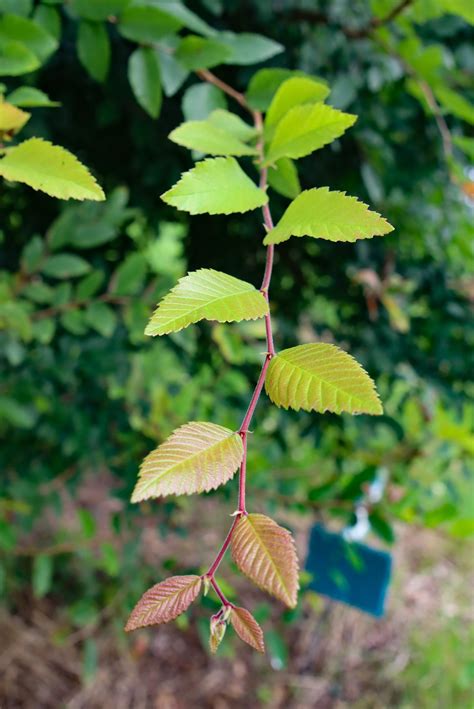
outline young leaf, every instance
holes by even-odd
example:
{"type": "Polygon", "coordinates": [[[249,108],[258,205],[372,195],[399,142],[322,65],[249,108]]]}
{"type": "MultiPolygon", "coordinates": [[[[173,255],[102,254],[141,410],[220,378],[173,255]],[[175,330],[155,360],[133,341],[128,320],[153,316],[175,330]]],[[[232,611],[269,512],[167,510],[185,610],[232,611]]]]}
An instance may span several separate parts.
{"type": "Polygon", "coordinates": [[[143,627],[166,623],[174,619],[184,612],[198,596],[202,583],[201,577],[196,575],[187,575],[183,576],[173,576],[160,583],[153,586],[139,600],[132,612],[125,627],[127,632],[143,627]]]}
{"type": "Polygon", "coordinates": [[[211,653],[215,654],[224,637],[227,627],[227,623],[220,614],[211,617],[210,624],[210,628],[209,645],[211,653]]]}
{"type": "Polygon", "coordinates": [[[268,305],[263,295],[250,284],[227,274],[211,269],[200,269],[181,278],[177,285],[163,298],[153,315],[145,331],[146,335],[161,335],[180,330],[203,319],[214,320],[221,322],[235,322],[263,317],[268,311],[268,305]]]}
{"type": "Polygon", "coordinates": [[[240,141],[246,142],[253,139],[257,133],[256,129],[248,124],[235,114],[223,109],[216,109],[209,114],[208,119],[213,125],[231,134],[240,141]]]}
{"type": "Polygon", "coordinates": [[[264,240],[264,244],[277,244],[287,240],[292,236],[309,236],[334,241],[354,241],[379,235],[384,235],[393,231],[393,227],[377,213],[370,210],[366,204],[342,192],[331,191],[326,187],[303,191],[289,206],[276,226],[270,230],[264,240]]]}
{"type": "Polygon", "coordinates": [[[32,138],[9,150],[0,161],[0,174],[7,180],[25,183],[34,189],[43,191],[51,196],[63,199],[91,200],[100,201],[106,199],[103,191],[84,165],[80,163],[76,157],[64,149],[40,138],[32,138]]]}
{"type": "Polygon", "coordinates": [[[246,99],[252,109],[263,111],[267,110],[276,92],[281,84],[289,78],[300,73],[289,69],[274,68],[268,69],[261,69],[252,76],[246,94],[246,99]]]}
{"type": "Polygon", "coordinates": [[[171,132],[168,137],[172,141],[189,149],[195,150],[212,155],[234,155],[238,156],[247,155],[256,155],[258,150],[245,144],[230,133],[216,125],[210,120],[204,120],[202,121],[191,121],[183,123],[171,132]]]}
{"type": "Polygon", "coordinates": [[[346,412],[354,414],[366,413],[376,415],[382,414],[383,410],[373,382],[359,363],[352,357],[334,345],[322,343],[317,343],[297,346],[281,351],[271,360],[265,382],[266,391],[271,400],[278,406],[288,409],[323,412],[328,411],[336,413],[346,412]]]}
{"type": "Polygon", "coordinates": [[[23,86],[16,89],[9,94],[7,98],[8,102],[16,106],[24,108],[25,107],[55,107],[60,105],[60,102],[52,101],[45,93],[34,87],[23,86]]]}
{"type": "Polygon", "coordinates": [[[290,607],[294,607],[297,601],[298,581],[298,562],[293,539],[289,531],[281,527],[267,516],[260,514],[242,515],[233,532],[231,546],[233,559],[241,571],[246,575],[258,586],[283,602],[290,607]]]}
{"type": "Polygon", "coordinates": [[[304,104],[312,104],[323,101],[329,94],[330,90],[328,86],[322,82],[303,76],[290,78],[282,83],[278,89],[272,101],[267,113],[265,121],[266,127],[274,125],[287,114],[290,109],[296,106],[304,104]]]}
{"type": "Polygon", "coordinates": [[[204,39],[200,37],[189,35],[182,40],[175,54],[177,60],[183,64],[188,69],[192,71],[200,70],[213,67],[225,61],[231,54],[231,50],[222,43],[212,39],[204,39]]]}
{"type": "Polygon", "coordinates": [[[261,653],[265,652],[264,638],[263,631],[251,613],[244,608],[234,606],[231,611],[230,622],[238,636],[246,643],[261,653]]]}
{"type": "MultiPolygon", "coordinates": [[[[111,16],[119,15],[131,0],[70,0],[72,8],[79,16],[85,19],[95,21],[105,21],[111,16]]],[[[54,1],[49,0],[49,4],[54,4],[54,1]]]]}
{"type": "Polygon", "coordinates": [[[294,199],[300,194],[301,190],[297,169],[293,161],[288,158],[280,158],[274,165],[269,167],[268,174],[268,182],[271,187],[280,194],[290,199],[294,199]]]}
{"type": "Polygon", "coordinates": [[[0,132],[15,133],[19,131],[26,123],[30,119],[31,114],[24,111],[9,103],[4,101],[0,103],[0,132]]]}
{"type": "Polygon", "coordinates": [[[160,66],[158,54],[154,49],[147,47],[142,47],[135,50],[130,57],[128,65],[128,78],[133,92],[138,103],[151,117],[156,119],[159,115],[162,102],[162,94],[160,76],[160,66]]]}
{"type": "Polygon", "coordinates": [[[110,45],[109,36],[105,25],[100,23],[83,20],[79,24],[77,43],[77,50],[80,61],[92,78],[99,82],[105,81],[109,70],[110,60],[110,45]]]}
{"type": "Polygon", "coordinates": [[[130,40],[140,43],[151,43],[156,42],[162,38],[177,31],[182,27],[182,23],[176,18],[164,11],[156,7],[133,5],[126,8],[122,14],[118,26],[119,32],[124,37],[130,40]]]}
{"type": "Polygon", "coordinates": [[[356,116],[344,113],[322,103],[298,105],[288,111],[277,125],[266,158],[266,164],[270,164],[282,157],[289,157],[295,159],[303,157],[324,146],[343,134],[345,130],[354,124],[356,120],[356,116]]]}
{"type": "Polygon", "coordinates": [[[242,33],[238,34],[231,32],[221,32],[218,36],[220,42],[230,49],[230,54],[223,63],[237,65],[249,65],[264,61],[284,51],[284,47],[279,43],[264,36],[252,33],[242,33]]]}
{"type": "Polygon", "coordinates": [[[258,188],[255,184],[245,173],[234,158],[222,158],[207,159],[200,162],[192,169],[184,173],[178,183],[160,197],[167,203],[191,214],[226,214],[249,211],[267,204],[268,198],[264,191],[258,188]]]}
{"type": "Polygon", "coordinates": [[[191,422],[176,429],[166,441],[146,457],[140,469],[139,479],[132,495],[132,502],[160,496],[198,493],[214,489],[228,481],[233,475],[240,464],[243,454],[243,446],[241,438],[237,433],[216,424],[197,422],[191,422]]]}

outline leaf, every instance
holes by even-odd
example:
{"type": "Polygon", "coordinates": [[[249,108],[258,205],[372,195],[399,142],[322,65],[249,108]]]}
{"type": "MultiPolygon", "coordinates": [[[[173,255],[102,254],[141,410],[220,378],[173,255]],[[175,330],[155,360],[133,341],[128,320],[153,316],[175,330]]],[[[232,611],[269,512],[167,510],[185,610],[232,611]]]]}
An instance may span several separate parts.
{"type": "Polygon", "coordinates": [[[40,26],[31,20],[11,14],[5,14],[0,19],[0,39],[6,42],[17,42],[24,46],[36,56],[40,62],[44,62],[58,47],[58,42],[47,32],[40,26]]]}
{"type": "Polygon", "coordinates": [[[204,83],[200,83],[189,87],[184,93],[182,101],[182,108],[184,116],[187,120],[201,120],[207,118],[210,113],[216,109],[220,108],[225,109],[227,104],[224,93],[216,87],[210,84],[204,83]]]}
{"type": "Polygon", "coordinates": [[[277,406],[288,409],[324,412],[328,411],[336,413],[346,412],[354,414],[366,413],[376,415],[382,414],[383,410],[373,382],[359,363],[352,357],[332,344],[314,343],[293,347],[279,352],[270,362],[265,382],[265,388],[269,397],[277,406]]]}
{"type": "Polygon", "coordinates": [[[265,164],[270,164],[282,157],[289,157],[295,159],[303,157],[331,142],[344,133],[346,129],[353,125],[356,120],[356,116],[344,113],[322,103],[318,103],[313,105],[309,104],[294,107],[287,112],[277,125],[266,157],[265,164]]]}
{"type": "Polygon", "coordinates": [[[230,157],[221,157],[201,161],[192,169],[184,173],[178,183],[160,197],[163,201],[181,210],[194,214],[226,214],[250,211],[267,204],[268,198],[264,191],[257,187],[241,168],[235,159],[230,157]]]}
{"type": "Polygon", "coordinates": [[[47,258],[41,269],[42,273],[50,277],[66,279],[83,275],[91,270],[90,264],[82,258],[73,254],[64,253],[54,255],[47,258]]]}
{"type": "Polygon", "coordinates": [[[300,194],[301,190],[297,169],[293,161],[288,158],[280,158],[274,165],[269,167],[268,174],[268,181],[270,186],[280,194],[290,199],[294,199],[300,194]]]}
{"type": "Polygon", "coordinates": [[[100,301],[90,303],[85,312],[85,320],[87,324],[105,338],[111,337],[115,329],[117,322],[117,317],[115,311],[108,305],[100,301]]]}
{"type": "Polygon", "coordinates": [[[51,196],[63,199],[92,200],[99,201],[106,200],[102,189],[84,165],[72,154],[61,147],[39,138],[32,138],[9,150],[0,161],[0,173],[6,180],[22,182],[37,190],[45,192],[51,196]]]}
{"type": "Polygon", "coordinates": [[[237,115],[226,110],[220,109],[216,109],[209,114],[208,119],[213,125],[231,134],[240,141],[246,142],[251,140],[256,136],[257,132],[255,128],[244,121],[237,115]]]}
{"type": "Polygon", "coordinates": [[[27,122],[32,114],[25,112],[13,105],[4,101],[0,102],[0,132],[15,133],[19,131],[27,122]]]}
{"type": "Polygon", "coordinates": [[[304,104],[312,104],[323,101],[329,94],[330,90],[328,86],[322,82],[317,81],[308,77],[301,76],[290,78],[283,82],[279,87],[272,101],[267,113],[265,121],[266,126],[276,125],[293,107],[304,104]]]}
{"type": "Polygon", "coordinates": [[[261,653],[265,653],[264,637],[262,629],[249,611],[244,608],[234,606],[231,611],[230,622],[238,636],[246,643],[261,653]]]}
{"type": "Polygon", "coordinates": [[[11,13],[19,15],[26,17],[30,14],[33,4],[33,0],[0,0],[0,12],[11,13]]]}
{"type": "Polygon", "coordinates": [[[133,92],[138,103],[151,117],[156,119],[159,115],[162,102],[162,94],[160,76],[160,67],[159,58],[156,50],[146,47],[142,47],[135,50],[130,57],[128,65],[128,77],[133,92]]]}
{"type": "Polygon", "coordinates": [[[262,69],[255,73],[250,81],[246,94],[246,100],[253,109],[262,111],[266,111],[270,104],[274,95],[282,83],[289,78],[299,73],[289,69],[273,68],[268,69],[262,69]]]}
{"type": "Polygon", "coordinates": [[[290,204],[280,220],[274,228],[270,230],[264,240],[264,244],[277,244],[287,240],[292,236],[307,236],[334,241],[346,241],[353,242],[359,239],[370,238],[377,235],[384,235],[393,231],[393,227],[376,212],[369,210],[368,206],[354,197],[348,196],[344,192],[331,191],[326,187],[305,190],[290,204]]]}
{"type": "Polygon", "coordinates": [[[161,335],[180,330],[203,319],[214,320],[221,322],[238,322],[242,320],[251,320],[263,317],[268,311],[268,305],[262,293],[258,291],[250,284],[226,274],[212,269],[200,269],[181,278],[176,286],[163,298],[151,319],[145,331],[146,335],[161,335]]]}
{"type": "Polygon", "coordinates": [[[474,126],[474,104],[470,103],[464,96],[452,90],[446,86],[440,85],[434,89],[436,97],[447,111],[464,121],[474,126]]]}
{"type": "Polygon", "coordinates": [[[198,493],[214,489],[228,481],[233,475],[240,464],[243,456],[243,444],[239,434],[216,424],[197,422],[191,422],[176,429],[166,441],[146,457],[140,469],[139,479],[132,495],[132,502],[160,496],[198,493]]]}
{"type": "Polygon", "coordinates": [[[297,601],[298,581],[298,562],[293,539],[289,531],[281,527],[267,516],[260,514],[250,514],[241,516],[234,530],[231,545],[233,559],[241,571],[246,575],[258,586],[277,598],[290,607],[294,607],[297,601]]]}
{"type": "Polygon", "coordinates": [[[0,75],[16,76],[36,70],[41,65],[35,54],[25,46],[19,42],[8,40],[0,35],[0,75]]]}
{"type": "Polygon", "coordinates": [[[121,16],[118,26],[119,31],[121,35],[130,40],[140,43],[151,43],[156,42],[166,36],[174,33],[182,27],[182,23],[174,17],[161,9],[151,6],[132,5],[126,8],[121,16]]]}
{"type": "Polygon", "coordinates": [[[110,17],[121,13],[130,1],[131,0],[70,0],[72,8],[79,16],[85,19],[96,21],[105,21],[110,17]]]}
{"type": "Polygon", "coordinates": [[[284,51],[284,47],[280,43],[258,34],[250,33],[245,33],[221,32],[218,36],[219,41],[230,49],[230,54],[223,63],[235,65],[249,65],[264,61],[284,51]]]}
{"type": "Polygon", "coordinates": [[[53,569],[53,560],[50,555],[40,554],[34,558],[33,564],[32,579],[33,594],[37,598],[41,598],[47,594],[51,589],[53,569]]]}
{"type": "Polygon", "coordinates": [[[474,25],[474,8],[472,4],[471,0],[441,0],[441,4],[446,12],[456,14],[463,18],[467,22],[474,25]]]}
{"type": "Polygon", "coordinates": [[[469,137],[465,136],[454,136],[453,139],[454,144],[461,150],[462,150],[469,159],[474,162],[474,138],[469,137]]]}
{"type": "Polygon", "coordinates": [[[142,290],[147,271],[147,263],[145,257],[140,253],[136,252],[128,255],[118,268],[113,277],[113,283],[110,291],[118,295],[135,295],[142,290]]]}
{"type": "Polygon", "coordinates": [[[202,121],[190,121],[182,124],[172,131],[169,135],[169,139],[178,144],[190,149],[213,155],[256,155],[258,150],[245,144],[224,129],[219,127],[210,120],[204,120],[202,121]]]}
{"type": "Polygon", "coordinates": [[[210,629],[209,644],[210,650],[212,654],[216,654],[217,651],[224,637],[227,627],[227,623],[220,615],[216,615],[211,617],[210,624],[210,629]]]}
{"type": "Polygon", "coordinates": [[[125,631],[129,632],[138,628],[153,625],[166,623],[174,619],[184,612],[198,596],[202,583],[201,577],[196,575],[188,575],[184,576],[173,576],[160,583],[153,586],[141,597],[130,616],[125,627],[125,631]]]}
{"type": "Polygon", "coordinates": [[[107,76],[109,70],[111,53],[109,36],[105,25],[100,23],[83,20],[79,24],[77,43],[77,50],[80,61],[92,78],[99,82],[104,82],[107,76]]]}
{"type": "Polygon", "coordinates": [[[60,105],[60,103],[52,100],[42,91],[34,87],[22,86],[10,93],[7,98],[8,102],[16,106],[23,107],[55,107],[60,105]]]}
{"type": "Polygon", "coordinates": [[[181,87],[189,75],[189,71],[182,66],[174,57],[173,55],[164,51],[158,50],[158,54],[161,78],[164,92],[167,97],[173,96],[181,87]]]}
{"type": "Polygon", "coordinates": [[[231,50],[223,44],[212,39],[204,39],[200,37],[189,35],[182,40],[177,49],[175,55],[176,59],[182,63],[186,68],[192,71],[200,70],[213,67],[221,63],[231,55],[231,50]]]}
{"type": "Polygon", "coordinates": [[[169,14],[176,18],[181,22],[183,26],[192,31],[207,37],[213,36],[217,34],[217,32],[197,15],[186,7],[180,0],[151,0],[154,6],[159,7],[164,10],[169,14]]]}
{"type": "Polygon", "coordinates": [[[381,538],[381,539],[391,545],[395,540],[395,534],[393,528],[387,520],[376,510],[372,510],[369,514],[369,521],[372,528],[375,534],[381,538]]]}
{"type": "Polygon", "coordinates": [[[36,24],[41,27],[59,43],[61,36],[61,16],[58,9],[44,5],[38,5],[35,9],[33,16],[33,19],[36,24]]]}

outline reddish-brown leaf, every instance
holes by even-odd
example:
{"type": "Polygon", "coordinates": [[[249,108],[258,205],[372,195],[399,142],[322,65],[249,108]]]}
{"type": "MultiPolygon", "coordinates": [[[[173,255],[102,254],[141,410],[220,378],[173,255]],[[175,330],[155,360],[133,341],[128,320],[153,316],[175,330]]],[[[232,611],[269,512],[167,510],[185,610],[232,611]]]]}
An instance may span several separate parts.
{"type": "Polygon", "coordinates": [[[230,621],[235,631],[242,640],[261,653],[265,652],[264,638],[263,631],[251,613],[243,607],[233,607],[230,617],[230,621]]]}
{"type": "Polygon", "coordinates": [[[232,538],[232,555],[240,570],[262,589],[273,595],[290,607],[294,607],[297,601],[298,581],[298,562],[293,539],[289,531],[281,527],[267,516],[260,514],[250,514],[241,517],[234,531],[232,538]]]}
{"type": "Polygon", "coordinates": [[[166,623],[172,620],[185,611],[196,598],[201,588],[202,580],[200,576],[194,575],[174,576],[150,588],[141,598],[133,610],[125,627],[126,632],[145,626],[166,623]]]}

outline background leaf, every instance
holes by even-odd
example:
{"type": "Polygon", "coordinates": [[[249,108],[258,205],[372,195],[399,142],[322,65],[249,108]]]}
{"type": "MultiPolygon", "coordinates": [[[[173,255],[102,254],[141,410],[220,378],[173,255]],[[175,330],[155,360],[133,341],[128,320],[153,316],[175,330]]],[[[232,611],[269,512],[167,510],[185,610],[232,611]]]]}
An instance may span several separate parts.
{"type": "Polygon", "coordinates": [[[136,99],[139,104],[151,117],[156,119],[160,113],[162,101],[162,96],[159,58],[156,50],[148,47],[142,47],[135,50],[130,57],[128,67],[128,76],[131,87],[136,99]]]}
{"type": "Polygon", "coordinates": [[[109,70],[110,60],[110,43],[108,33],[105,25],[100,23],[92,22],[84,20],[79,24],[77,44],[78,55],[81,62],[91,76],[99,82],[105,81],[109,70]]]}

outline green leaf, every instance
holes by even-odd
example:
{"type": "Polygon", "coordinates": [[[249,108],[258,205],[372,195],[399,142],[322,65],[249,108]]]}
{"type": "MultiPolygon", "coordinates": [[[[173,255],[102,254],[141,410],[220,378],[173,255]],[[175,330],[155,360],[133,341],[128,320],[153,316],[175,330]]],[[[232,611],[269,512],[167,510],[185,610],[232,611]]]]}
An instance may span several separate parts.
{"type": "Polygon", "coordinates": [[[131,0],[70,0],[71,7],[79,16],[85,19],[95,21],[104,21],[111,17],[121,13],[131,0]]]}
{"type": "Polygon", "coordinates": [[[69,310],[60,315],[60,323],[70,333],[77,336],[83,336],[87,331],[88,327],[85,318],[84,312],[77,310],[69,310]]]}
{"type": "Polygon", "coordinates": [[[64,149],[49,142],[38,138],[32,138],[6,151],[6,155],[0,160],[0,173],[5,179],[24,183],[36,190],[40,190],[54,197],[65,199],[89,200],[101,201],[105,199],[103,191],[84,165],[72,154],[64,149]]]}
{"type": "Polygon", "coordinates": [[[467,155],[468,158],[474,162],[474,138],[463,136],[454,136],[453,141],[456,146],[467,155]]]}
{"type": "Polygon", "coordinates": [[[64,253],[50,256],[46,260],[42,265],[41,272],[50,277],[66,279],[83,275],[91,270],[90,264],[82,258],[74,254],[64,253]]]}
{"type": "Polygon", "coordinates": [[[364,413],[378,415],[382,414],[383,410],[373,382],[358,362],[348,354],[331,344],[318,343],[297,346],[282,351],[271,359],[265,382],[266,391],[270,398],[277,406],[288,409],[324,412],[328,411],[336,413],[346,412],[354,414],[364,413]]]}
{"type": "Polygon", "coordinates": [[[60,103],[52,100],[42,91],[34,87],[23,86],[16,89],[11,93],[7,97],[8,102],[19,107],[55,107],[60,105],[60,103]]]}
{"type": "Polygon", "coordinates": [[[40,554],[33,559],[32,581],[33,593],[36,598],[40,598],[47,594],[50,591],[52,583],[53,565],[53,558],[49,555],[40,554]]]}
{"type": "Polygon", "coordinates": [[[218,487],[231,479],[241,462],[243,455],[243,444],[239,434],[216,424],[197,422],[190,422],[175,430],[167,440],[145,458],[140,469],[139,479],[133,493],[131,501],[136,502],[161,496],[188,494],[205,492],[218,487]]]}
{"type": "Polygon", "coordinates": [[[230,55],[226,58],[224,63],[235,65],[248,65],[262,62],[284,51],[284,47],[279,43],[275,41],[258,34],[246,33],[220,32],[217,39],[230,50],[230,55]]]}
{"type": "Polygon", "coordinates": [[[156,50],[146,47],[142,47],[135,50],[130,57],[128,67],[128,76],[131,87],[136,99],[139,104],[151,117],[156,119],[159,115],[162,102],[162,94],[160,76],[160,67],[159,58],[156,50]]]}
{"type": "Polygon", "coordinates": [[[175,58],[172,54],[159,49],[158,54],[161,78],[164,92],[166,96],[171,97],[178,91],[189,75],[189,71],[182,66],[175,58]]]}
{"type": "Polygon", "coordinates": [[[151,0],[155,6],[160,8],[180,21],[183,26],[192,31],[207,37],[215,36],[217,32],[197,15],[186,7],[180,0],[151,0]]]}
{"type": "Polygon", "coordinates": [[[7,15],[0,18],[0,39],[6,42],[17,42],[23,45],[37,57],[40,62],[44,62],[58,47],[58,43],[54,37],[33,21],[16,15],[7,15]]]}
{"type": "Polygon", "coordinates": [[[0,133],[8,133],[12,135],[22,129],[32,115],[23,111],[17,107],[5,101],[0,101],[0,133]]]}
{"type": "Polygon", "coordinates": [[[210,113],[208,120],[215,126],[231,134],[240,141],[247,142],[255,137],[257,133],[256,129],[244,121],[237,115],[226,110],[220,109],[216,109],[210,113]]]}
{"type": "Polygon", "coordinates": [[[161,335],[180,330],[203,319],[214,320],[221,322],[235,322],[260,318],[268,313],[268,305],[262,293],[258,291],[251,284],[221,272],[210,269],[200,269],[181,278],[176,286],[162,300],[152,317],[145,331],[146,335],[161,335]]]}
{"type": "Polygon", "coordinates": [[[35,70],[41,65],[36,55],[20,42],[10,41],[0,35],[0,75],[15,76],[21,75],[35,70]]]}
{"type": "Polygon", "coordinates": [[[120,34],[130,40],[141,43],[151,43],[156,42],[168,35],[176,32],[182,27],[182,23],[170,14],[156,7],[148,6],[133,5],[125,9],[120,19],[118,26],[120,34]]]}
{"type": "Polygon", "coordinates": [[[77,50],[80,61],[92,78],[99,82],[104,82],[107,76],[109,70],[111,53],[109,36],[105,25],[100,23],[83,20],[79,24],[77,43],[77,50]]]}
{"type": "Polygon", "coordinates": [[[246,94],[246,100],[253,109],[263,111],[267,110],[271,102],[274,95],[281,84],[289,78],[299,73],[288,69],[272,68],[270,69],[262,69],[255,73],[250,81],[246,94]]]}
{"type": "Polygon", "coordinates": [[[112,292],[119,295],[135,295],[142,290],[147,270],[147,264],[144,256],[140,253],[132,253],[127,256],[114,275],[113,282],[112,292]]]}
{"type": "Polygon", "coordinates": [[[295,159],[303,157],[331,142],[343,134],[345,130],[354,124],[356,120],[356,116],[344,113],[322,103],[296,106],[286,113],[277,125],[269,147],[265,163],[268,165],[282,157],[289,157],[295,159]]]}
{"type": "Polygon", "coordinates": [[[194,214],[226,214],[249,211],[267,204],[268,198],[264,191],[258,188],[255,184],[245,173],[234,158],[222,158],[206,159],[196,164],[194,168],[184,173],[178,183],[161,196],[163,201],[181,210],[194,214]]]}
{"type": "Polygon", "coordinates": [[[0,0],[0,13],[10,13],[26,17],[30,14],[33,4],[33,0],[0,0]]]}
{"type": "Polygon", "coordinates": [[[312,104],[323,101],[330,93],[329,87],[325,84],[307,77],[291,77],[283,82],[278,89],[271,103],[266,116],[265,122],[266,126],[276,125],[279,120],[285,116],[291,108],[304,104],[312,104]]]}
{"type": "Polygon", "coordinates": [[[90,303],[85,312],[85,321],[90,327],[101,335],[106,338],[110,337],[113,333],[117,324],[117,316],[114,310],[108,305],[100,301],[90,303]]]}
{"type": "Polygon", "coordinates": [[[474,104],[470,103],[465,97],[445,86],[439,85],[434,90],[436,97],[447,111],[464,121],[474,126],[474,104]]]}
{"type": "Polygon", "coordinates": [[[53,7],[49,7],[45,5],[40,5],[36,7],[33,18],[35,23],[41,27],[57,41],[59,42],[61,38],[61,17],[58,10],[53,7]]]}
{"type": "Polygon", "coordinates": [[[190,35],[184,38],[179,45],[175,55],[177,60],[181,62],[187,69],[194,71],[213,67],[224,62],[231,54],[231,50],[223,44],[217,41],[190,35]]]}
{"type": "Polygon", "coordinates": [[[392,527],[386,519],[376,510],[372,510],[369,514],[369,521],[374,533],[378,536],[384,541],[391,544],[395,541],[395,535],[394,531],[392,527]]]}
{"type": "Polygon", "coordinates": [[[256,155],[258,150],[245,144],[225,129],[217,126],[210,116],[209,120],[185,122],[172,131],[168,136],[170,140],[189,149],[195,150],[212,155],[234,155],[238,156],[247,155],[256,155]]]}
{"type": "Polygon", "coordinates": [[[280,194],[290,199],[294,199],[300,194],[301,190],[297,169],[293,161],[288,158],[280,158],[274,165],[269,167],[268,174],[268,181],[270,186],[280,194]]]}
{"type": "Polygon", "coordinates": [[[182,103],[182,108],[184,116],[187,120],[201,120],[207,118],[210,113],[217,109],[225,109],[227,105],[226,99],[224,93],[216,87],[210,84],[204,83],[200,83],[190,87],[184,92],[182,103]]]}
{"type": "Polygon", "coordinates": [[[441,4],[444,9],[448,13],[457,14],[470,24],[474,24],[474,7],[471,0],[441,0],[441,4]]]}
{"type": "Polygon", "coordinates": [[[393,231],[393,227],[377,213],[370,210],[367,205],[353,197],[347,196],[344,192],[331,191],[326,187],[303,191],[289,206],[278,223],[265,237],[264,244],[277,244],[287,240],[292,236],[309,236],[334,241],[354,241],[379,235],[384,235],[393,231]]]}

